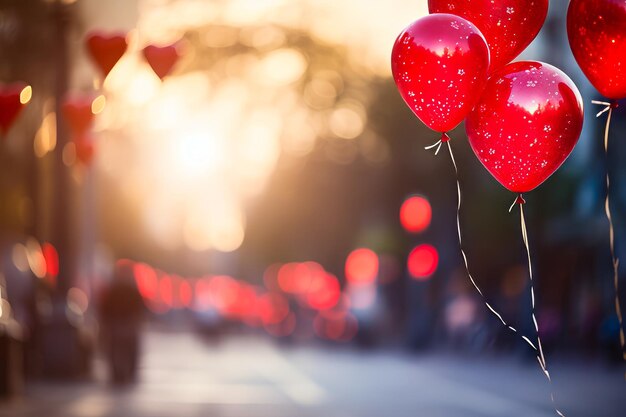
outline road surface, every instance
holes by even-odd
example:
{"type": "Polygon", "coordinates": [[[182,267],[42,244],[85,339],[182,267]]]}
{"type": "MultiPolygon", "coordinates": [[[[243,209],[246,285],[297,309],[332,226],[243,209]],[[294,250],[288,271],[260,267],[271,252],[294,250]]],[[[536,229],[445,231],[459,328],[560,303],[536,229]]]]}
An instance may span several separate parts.
{"type": "MultiPolygon", "coordinates": [[[[419,356],[387,351],[359,351],[347,346],[338,349],[318,347],[285,347],[266,339],[249,336],[232,336],[217,343],[208,343],[191,333],[151,330],[146,336],[139,381],[134,387],[121,390],[108,387],[100,370],[94,381],[78,383],[39,383],[29,385],[24,399],[0,405],[0,417],[187,417],[464,417],[553,417],[549,396],[550,388],[535,364],[510,357],[459,358],[451,355],[433,355],[419,356]]],[[[626,385],[620,370],[601,363],[590,364],[577,360],[569,363],[553,363],[552,371],[558,406],[568,416],[626,417],[626,385]]]]}

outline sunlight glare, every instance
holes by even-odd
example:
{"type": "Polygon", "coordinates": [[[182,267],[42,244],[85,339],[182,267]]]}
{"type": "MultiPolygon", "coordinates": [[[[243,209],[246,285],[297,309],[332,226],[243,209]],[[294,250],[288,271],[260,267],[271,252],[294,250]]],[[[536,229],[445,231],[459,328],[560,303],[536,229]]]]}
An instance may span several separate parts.
{"type": "Polygon", "coordinates": [[[243,242],[244,238],[244,224],[243,219],[235,212],[228,212],[220,221],[216,222],[210,232],[210,235],[212,243],[217,250],[223,252],[231,252],[237,250],[243,242]]]}
{"type": "Polygon", "coordinates": [[[298,50],[287,48],[283,48],[270,53],[261,61],[260,70],[257,75],[259,80],[266,84],[278,86],[290,84],[300,79],[306,69],[307,62],[303,55],[298,50]]]}
{"type": "Polygon", "coordinates": [[[224,157],[223,140],[216,134],[199,128],[181,134],[177,141],[173,143],[176,166],[178,172],[185,177],[196,177],[211,172],[219,171],[225,162],[224,157]]]}

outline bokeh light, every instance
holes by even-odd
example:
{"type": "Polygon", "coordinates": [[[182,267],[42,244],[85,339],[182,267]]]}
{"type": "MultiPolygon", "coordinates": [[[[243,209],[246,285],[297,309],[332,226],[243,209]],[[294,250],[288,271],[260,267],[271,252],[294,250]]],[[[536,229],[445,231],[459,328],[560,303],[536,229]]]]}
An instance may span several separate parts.
{"type": "Polygon", "coordinates": [[[430,224],[432,216],[432,209],[430,203],[425,197],[419,196],[411,196],[404,201],[400,210],[400,222],[405,230],[411,233],[420,233],[427,229],[430,224]]]}
{"type": "Polygon", "coordinates": [[[268,325],[277,324],[286,319],[290,311],[288,300],[280,294],[271,292],[260,296],[258,300],[258,313],[263,324],[268,325]]]}
{"type": "Polygon", "coordinates": [[[26,86],[21,90],[19,98],[20,99],[20,103],[23,105],[27,104],[31,99],[32,97],[32,87],[30,86],[26,86]]]}
{"type": "Polygon", "coordinates": [[[17,270],[24,272],[28,271],[29,267],[29,263],[27,255],[27,250],[24,244],[18,243],[13,246],[12,253],[12,261],[17,270]]]}
{"type": "Polygon", "coordinates": [[[47,276],[53,279],[57,277],[59,272],[59,256],[57,251],[55,247],[49,242],[45,242],[42,246],[42,252],[45,262],[46,268],[46,272],[47,276]]]}
{"type": "Polygon", "coordinates": [[[184,279],[180,281],[178,291],[178,296],[182,307],[189,307],[192,305],[193,297],[193,290],[191,285],[188,281],[184,279]]]}
{"type": "Polygon", "coordinates": [[[91,110],[94,115],[97,115],[101,113],[104,109],[106,105],[106,99],[104,95],[100,95],[95,98],[94,99],[91,104],[91,110]]]}
{"type": "Polygon", "coordinates": [[[89,298],[85,292],[81,289],[77,287],[73,287],[68,290],[67,295],[67,300],[68,308],[74,312],[80,315],[84,314],[87,310],[89,305],[89,298]]]}
{"type": "Polygon", "coordinates": [[[134,264],[133,271],[137,287],[140,293],[144,298],[151,299],[155,299],[157,295],[159,283],[156,271],[148,265],[141,263],[134,264]]]}
{"type": "Polygon", "coordinates": [[[438,265],[439,259],[438,251],[432,246],[428,244],[423,244],[414,248],[410,253],[407,262],[407,267],[410,275],[417,280],[424,280],[429,278],[436,270],[438,265]]]}
{"type": "Polygon", "coordinates": [[[278,281],[278,274],[280,270],[282,265],[278,263],[275,263],[268,266],[265,270],[263,276],[263,282],[266,288],[271,291],[279,291],[280,287],[278,281]]]}
{"type": "Polygon", "coordinates": [[[34,150],[37,157],[42,158],[49,152],[53,151],[55,148],[57,143],[56,132],[56,113],[52,112],[48,112],[44,117],[35,138],[34,145],[34,150]]]}
{"type": "Polygon", "coordinates": [[[160,301],[168,308],[173,308],[174,304],[173,285],[172,278],[168,275],[163,275],[159,280],[159,286],[158,284],[160,301]]]}
{"type": "Polygon", "coordinates": [[[204,277],[195,281],[193,289],[193,309],[197,311],[207,311],[213,308],[213,303],[211,291],[211,277],[204,277]]]}
{"type": "Polygon", "coordinates": [[[336,276],[329,273],[324,273],[320,274],[315,274],[310,278],[312,278],[310,286],[306,295],[306,301],[310,307],[316,310],[324,310],[334,307],[339,301],[341,294],[340,284],[336,276]]]}
{"type": "Polygon", "coordinates": [[[43,278],[46,276],[47,268],[46,261],[43,254],[42,248],[38,241],[33,238],[29,238],[26,243],[26,252],[28,264],[32,273],[38,278],[43,278]]]}
{"type": "Polygon", "coordinates": [[[345,270],[346,279],[352,284],[371,284],[376,280],[379,268],[379,259],[377,254],[370,249],[364,248],[359,248],[350,253],[346,259],[345,270]]]}

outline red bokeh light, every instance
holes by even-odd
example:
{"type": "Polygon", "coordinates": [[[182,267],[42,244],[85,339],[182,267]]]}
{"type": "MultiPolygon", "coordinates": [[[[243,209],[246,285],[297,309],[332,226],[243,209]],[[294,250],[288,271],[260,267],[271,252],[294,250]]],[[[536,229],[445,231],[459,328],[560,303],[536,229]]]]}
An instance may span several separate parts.
{"type": "Polygon", "coordinates": [[[164,305],[168,307],[172,307],[174,302],[173,297],[173,283],[171,277],[167,275],[163,275],[159,281],[159,292],[160,298],[164,305]]]}
{"type": "Polygon", "coordinates": [[[430,224],[432,216],[432,209],[430,203],[425,197],[419,196],[413,196],[406,199],[402,205],[400,211],[400,222],[405,230],[411,233],[418,233],[424,231],[430,224]]]}
{"type": "Polygon", "coordinates": [[[157,294],[159,284],[156,271],[148,265],[142,263],[138,263],[133,266],[133,272],[138,290],[144,299],[154,300],[157,294]]]}
{"type": "Polygon", "coordinates": [[[407,263],[408,271],[412,277],[418,280],[424,280],[430,277],[437,269],[439,259],[438,252],[433,246],[427,244],[423,244],[414,248],[409,255],[407,263]]]}
{"type": "Polygon", "coordinates": [[[310,261],[298,263],[296,262],[286,264],[280,267],[278,274],[278,284],[281,290],[288,294],[301,295],[307,294],[318,277],[326,274],[323,267],[319,263],[310,261]]]}
{"type": "Polygon", "coordinates": [[[341,291],[339,281],[334,275],[327,273],[314,275],[305,300],[310,308],[318,310],[324,310],[334,307],[339,301],[341,295],[341,291]]]}
{"type": "Polygon", "coordinates": [[[210,284],[210,292],[212,296],[213,303],[217,309],[222,315],[231,316],[234,310],[238,295],[238,284],[232,277],[223,275],[213,277],[210,284]]]}
{"type": "Polygon", "coordinates": [[[180,283],[178,290],[180,304],[185,307],[190,307],[193,299],[193,293],[191,284],[186,280],[182,279],[180,283]]]}
{"type": "Polygon", "coordinates": [[[278,293],[267,293],[258,298],[257,308],[258,314],[262,322],[266,325],[276,324],[286,319],[290,311],[288,300],[282,295],[278,293]]]}
{"type": "Polygon", "coordinates": [[[170,275],[171,287],[171,300],[170,307],[177,309],[184,307],[184,306],[180,297],[181,293],[180,289],[182,284],[184,280],[181,276],[174,274],[170,275]]]}
{"type": "Polygon", "coordinates": [[[245,283],[238,283],[237,297],[232,309],[232,315],[236,318],[243,320],[247,324],[252,325],[256,324],[256,305],[258,297],[256,290],[253,286],[245,283]]]}
{"type": "Polygon", "coordinates": [[[204,277],[196,281],[193,290],[194,294],[193,301],[193,306],[195,310],[199,311],[208,310],[213,306],[211,290],[210,291],[211,281],[211,277],[204,277]]]}
{"type": "Polygon", "coordinates": [[[42,253],[45,261],[46,271],[46,275],[52,279],[57,278],[59,271],[59,260],[58,253],[55,247],[47,242],[42,245],[42,253]]]}
{"type": "Polygon", "coordinates": [[[282,264],[274,263],[267,267],[264,272],[263,277],[263,281],[267,289],[271,291],[276,291],[280,289],[278,282],[278,274],[282,264]]]}
{"type": "Polygon", "coordinates": [[[309,262],[304,263],[296,263],[293,269],[293,289],[295,294],[302,294],[306,292],[310,287],[313,276],[315,272],[315,263],[309,262]]]}
{"type": "Polygon", "coordinates": [[[278,272],[277,281],[278,279],[278,284],[281,290],[287,293],[296,293],[296,275],[295,270],[297,267],[297,263],[288,263],[281,266],[278,272]]]}
{"type": "Polygon", "coordinates": [[[379,260],[377,254],[373,251],[366,248],[359,248],[350,253],[346,260],[345,269],[346,279],[352,284],[372,284],[376,279],[379,269],[379,260]]]}

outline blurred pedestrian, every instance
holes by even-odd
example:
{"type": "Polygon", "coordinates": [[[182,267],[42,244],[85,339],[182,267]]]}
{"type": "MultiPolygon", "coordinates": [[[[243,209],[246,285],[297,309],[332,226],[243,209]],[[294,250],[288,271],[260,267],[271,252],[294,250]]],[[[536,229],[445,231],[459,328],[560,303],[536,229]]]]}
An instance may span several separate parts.
{"type": "Polygon", "coordinates": [[[111,382],[117,385],[131,383],[136,379],[137,370],[140,353],[140,335],[145,309],[144,303],[133,278],[131,266],[119,265],[110,284],[102,293],[100,309],[100,317],[103,338],[109,366],[111,382]]]}

